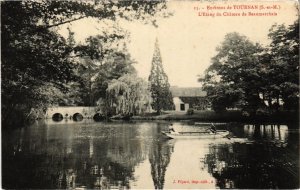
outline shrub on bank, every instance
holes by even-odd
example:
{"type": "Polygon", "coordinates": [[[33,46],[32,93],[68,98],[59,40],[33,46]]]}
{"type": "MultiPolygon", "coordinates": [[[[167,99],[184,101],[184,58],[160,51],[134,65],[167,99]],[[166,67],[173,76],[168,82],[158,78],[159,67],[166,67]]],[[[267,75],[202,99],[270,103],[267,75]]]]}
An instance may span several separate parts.
{"type": "Polygon", "coordinates": [[[193,108],[189,108],[187,111],[187,115],[193,115],[194,113],[194,109],[193,108]]]}

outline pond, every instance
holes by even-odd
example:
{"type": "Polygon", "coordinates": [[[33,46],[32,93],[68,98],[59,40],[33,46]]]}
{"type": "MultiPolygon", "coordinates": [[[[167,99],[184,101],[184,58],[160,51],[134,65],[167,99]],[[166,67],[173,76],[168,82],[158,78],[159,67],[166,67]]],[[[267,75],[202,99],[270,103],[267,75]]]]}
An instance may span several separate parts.
{"type": "Polygon", "coordinates": [[[51,189],[129,189],[170,189],[175,188],[179,189],[200,188],[210,189],[219,188],[299,188],[299,133],[298,126],[288,125],[267,125],[259,124],[255,125],[235,123],[216,124],[217,129],[225,129],[230,131],[232,138],[206,139],[167,139],[162,136],[161,131],[167,130],[170,123],[178,130],[189,130],[209,127],[210,124],[202,123],[192,124],[188,122],[111,122],[107,123],[84,120],[80,122],[66,121],[56,122],[47,120],[37,122],[30,126],[8,132],[2,132],[2,187],[13,189],[28,188],[51,189]]]}

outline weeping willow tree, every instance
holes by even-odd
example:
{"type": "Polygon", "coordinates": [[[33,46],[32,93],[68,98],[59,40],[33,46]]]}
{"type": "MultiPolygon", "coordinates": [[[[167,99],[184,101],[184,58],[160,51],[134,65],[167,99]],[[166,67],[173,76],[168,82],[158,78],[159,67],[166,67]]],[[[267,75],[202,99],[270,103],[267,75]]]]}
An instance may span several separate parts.
{"type": "Polygon", "coordinates": [[[125,74],[125,75],[117,79],[112,80],[107,89],[108,98],[109,106],[115,109],[116,114],[129,115],[135,115],[140,114],[151,108],[151,94],[148,88],[147,82],[140,78],[135,74],[125,74]]]}

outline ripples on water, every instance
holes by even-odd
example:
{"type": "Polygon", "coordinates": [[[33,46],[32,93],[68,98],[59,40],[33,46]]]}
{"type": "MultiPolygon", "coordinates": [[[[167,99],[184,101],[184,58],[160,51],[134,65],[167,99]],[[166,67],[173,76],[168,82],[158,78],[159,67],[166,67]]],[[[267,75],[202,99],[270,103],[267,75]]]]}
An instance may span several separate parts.
{"type": "MultiPolygon", "coordinates": [[[[299,188],[299,133],[298,126],[282,125],[259,125],[225,124],[216,125],[218,129],[228,129],[234,138],[228,139],[224,138],[218,139],[168,140],[162,137],[160,131],[168,129],[169,122],[136,122],[124,123],[120,122],[104,123],[97,123],[86,119],[81,122],[64,121],[60,122],[41,121],[31,126],[2,134],[2,180],[3,188],[24,188],[59,189],[73,188],[78,189],[105,189],[130,188],[137,189],[141,188],[158,189],[218,188],[299,188]]],[[[173,123],[174,129],[184,131],[198,130],[208,127],[209,124],[190,125],[186,123],[173,123]]]]}

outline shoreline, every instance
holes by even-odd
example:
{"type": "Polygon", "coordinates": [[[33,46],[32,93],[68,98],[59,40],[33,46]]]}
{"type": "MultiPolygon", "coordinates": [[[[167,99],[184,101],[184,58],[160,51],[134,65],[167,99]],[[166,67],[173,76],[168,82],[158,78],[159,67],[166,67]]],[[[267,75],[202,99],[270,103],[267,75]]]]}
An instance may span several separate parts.
{"type": "Polygon", "coordinates": [[[162,115],[144,115],[134,116],[130,119],[133,120],[166,120],[170,121],[191,120],[197,122],[253,122],[298,122],[299,124],[299,115],[297,111],[283,111],[269,115],[259,115],[252,117],[247,116],[243,116],[241,111],[236,110],[232,110],[220,113],[217,113],[213,111],[209,110],[202,110],[200,111],[195,111],[195,113],[190,115],[185,112],[172,112],[166,113],[162,115]]]}
{"type": "MultiPolygon", "coordinates": [[[[96,122],[112,122],[117,121],[121,122],[148,121],[168,121],[168,122],[172,121],[176,122],[181,121],[189,121],[193,123],[199,122],[199,123],[203,122],[210,123],[241,123],[262,124],[260,123],[269,124],[288,124],[292,123],[294,127],[292,128],[299,128],[299,116],[298,111],[282,111],[275,113],[271,115],[263,115],[252,117],[247,116],[243,116],[241,111],[237,110],[229,110],[221,113],[217,113],[211,110],[197,110],[192,114],[188,114],[185,112],[181,112],[171,111],[165,112],[161,115],[157,115],[154,113],[149,113],[142,115],[137,115],[125,120],[121,118],[114,118],[104,119],[97,121],[92,118],[88,118],[84,117],[83,119],[86,120],[86,119],[95,121],[96,122]]],[[[22,124],[14,125],[10,126],[2,127],[2,129],[9,129],[22,128],[22,126],[28,126],[37,121],[52,119],[50,118],[39,118],[27,122],[22,124]]],[[[65,118],[60,121],[53,121],[58,123],[67,119],[65,118]]],[[[71,120],[76,123],[80,123],[80,121],[75,121],[71,120]]]]}

